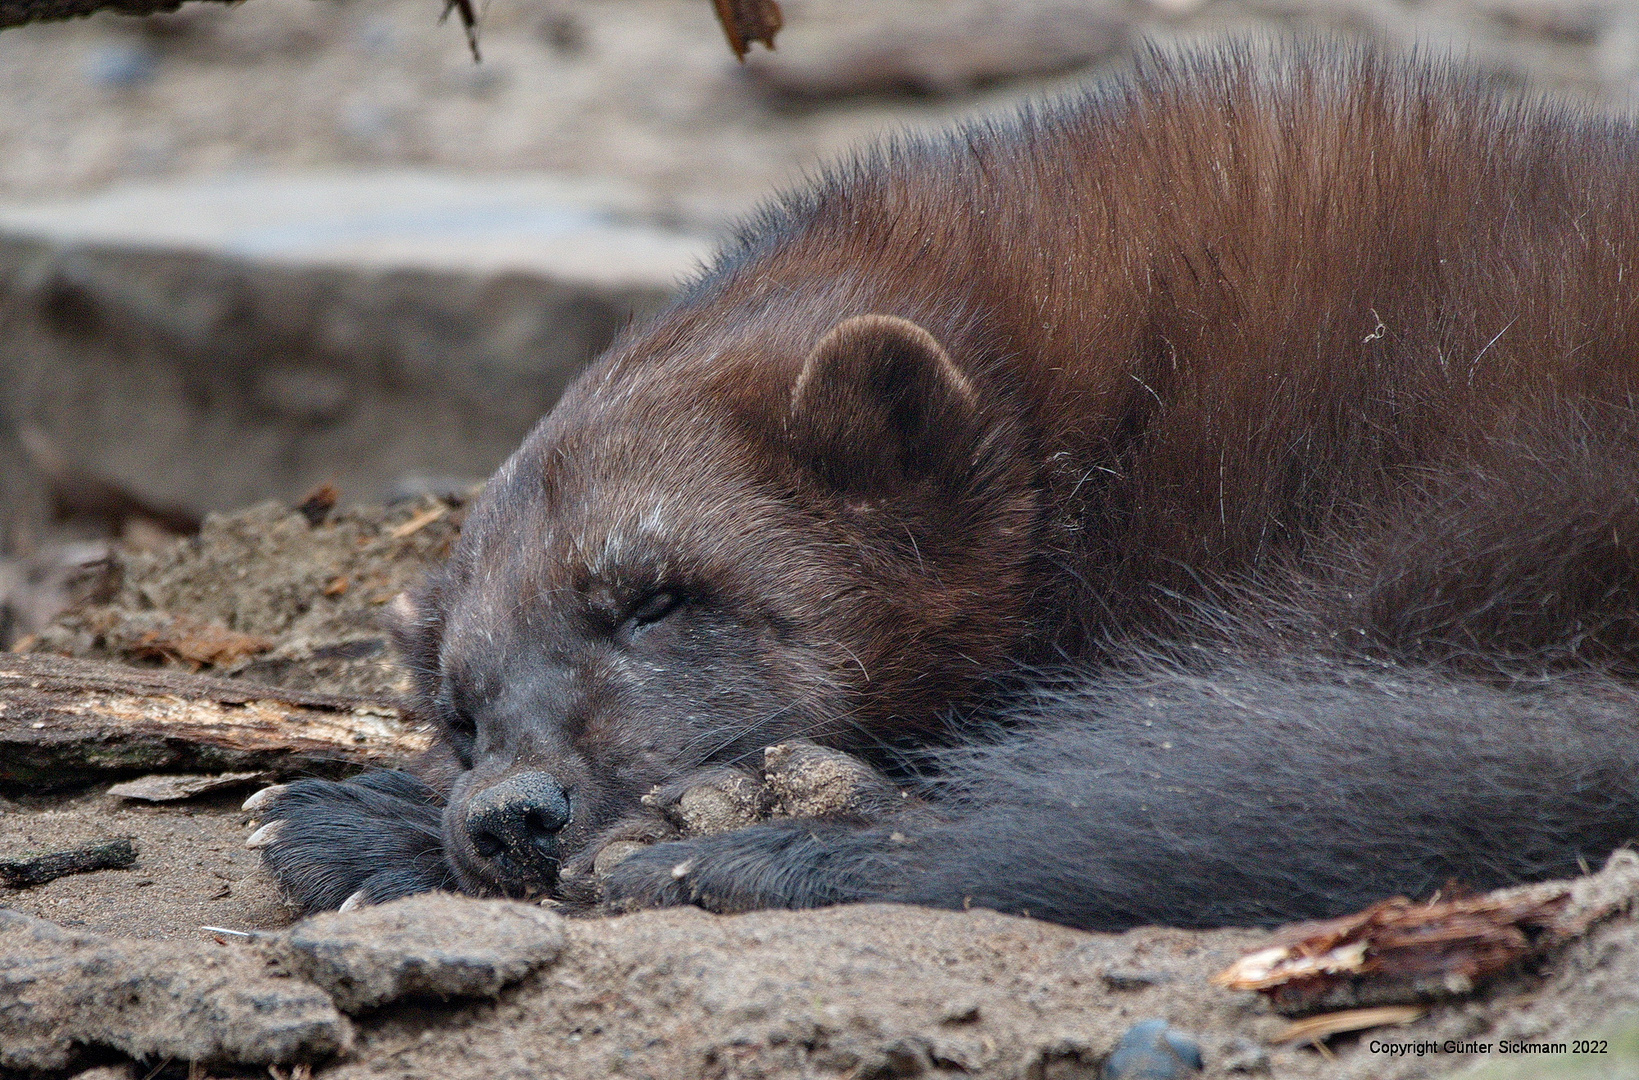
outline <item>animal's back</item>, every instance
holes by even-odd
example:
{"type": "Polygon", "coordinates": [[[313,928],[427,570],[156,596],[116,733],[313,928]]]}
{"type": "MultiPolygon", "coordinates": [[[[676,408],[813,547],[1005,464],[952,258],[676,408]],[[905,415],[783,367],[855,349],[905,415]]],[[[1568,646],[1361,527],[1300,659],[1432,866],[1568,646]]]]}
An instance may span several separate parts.
{"type": "MultiPolygon", "coordinates": [[[[1558,534],[1579,517],[1569,506],[1542,504],[1543,484],[1566,467],[1548,447],[1602,444],[1596,455],[1631,444],[1631,404],[1639,379],[1639,137],[1630,123],[1509,95],[1460,64],[1295,44],[1147,58],[1131,78],[1001,121],[977,123],[944,136],[900,140],[863,155],[766,212],[673,316],[716,339],[823,327],[859,309],[893,312],[924,325],[976,383],[993,418],[1022,424],[1054,524],[1052,559],[1066,569],[1048,606],[1073,615],[1056,651],[1123,629],[1176,631],[1178,606],[1160,596],[1223,597],[1222,585],[1274,574],[1329,578],[1365,572],[1335,539],[1428,513],[1429,487],[1457,472],[1490,486],[1485,513],[1546,534],[1526,548],[1576,547],[1586,539],[1558,534]]],[[[1473,505],[1452,532],[1490,528],[1473,505]]]]}

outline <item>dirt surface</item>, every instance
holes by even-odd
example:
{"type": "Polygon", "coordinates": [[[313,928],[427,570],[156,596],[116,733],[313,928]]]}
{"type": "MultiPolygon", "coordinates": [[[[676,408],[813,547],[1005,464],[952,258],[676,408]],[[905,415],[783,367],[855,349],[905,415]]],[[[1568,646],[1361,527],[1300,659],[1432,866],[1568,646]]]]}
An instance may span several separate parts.
{"type": "MultiPolygon", "coordinates": [[[[0,858],[131,836],[139,853],[135,865],[0,892],[0,909],[52,922],[0,924],[0,1046],[8,1023],[20,1039],[42,1015],[90,1044],[144,1056],[141,1077],[165,1058],[204,1057],[203,1075],[243,1075],[313,1059],[320,1077],[696,1077],[956,1076],[1093,1077],[1126,1030],[1158,1017],[1201,1049],[1210,1076],[1409,1078],[1439,1076],[1490,1054],[1388,1054],[1371,1046],[1390,1042],[1564,1039],[1639,1012],[1639,857],[1619,854],[1609,870],[1579,887],[1608,914],[1588,935],[1475,996],[1458,996],[1409,1026],[1333,1036],[1326,1051],[1274,1042],[1289,1024],[1254,994],[1215,988],[1209,977],[1270,938],[1261,931],[1189,932],[1150,928],[1119,935],[1089,934],[983,911],[938,912],[880,905],[722,917],[687,909],[565,922],[563,945],[501,977],[476,976],[463,951],[487,941],[488,905],[468,901],[430,921],[450,936],[405,959],[405,932],[349,924],[367,909],[299,933],[352,935],[344,954],[421,973],[434,955],[489,988],[479,1000],[408,997],[358,1007],[356,989],[330,993],[356,1015],[317,1022],[303,976],[278,975],[275,1009],[257,988],[286,938],[244,939],[203,928],[278,934],[294,917],[243,843],[253,823],[238,806],[252,785],[164,805],[120,800],[103,785],[49,797],[12,792],[0,809],[0,858]],[[101,997],[115,984],[136,1003],[109,1020],[101,997]],[[149,940],[175,943],[156,970],[149,940]],[[6,1006],[22,975],[34,989],[6,1006]],[[289,1015],[274,1037],[255,1026],[289,1015]],[[343,1036],[352,1042],[339,1056],[324,1048],[343,1036]],[[256,1057],[271,1044],[285,1057],[256,1057]]],[[[387,509],[344,509],[318,524],[274,504],[211,520],[198,540],[116,558],[117,589],[71,613],[32,647],[127,661],[134,633],[184,615],[267,638],[265,653],[198,665],[209,674],[276,679],[311,689],[392,694],[402,684],[388,652],[337,662],[335,645],[379,638],[380,601],[421,572],[455,534],[459,509],[427,499],[387,509]],[[339,574],[374,584],[324,595],[339,574]]],[[[1601,1058],[1542,1055],[1538,1075],[1581,1062],[1596,1076],[1639,1076],[1639,1064],[1610,1053],[1601,1058]]],[[[405,983],[372,970],[347,976],[347,987],[405,983]]],[[[81,1055],[44,1071],[61,1076],[97,1058],[81,1055]]]]}
{"type": "Polygon", "coordinates": [[[416,585],[448,552],[462,515],[462,497],[410,499],[389,508],[349,508],[327,513],[317,523],[290,507],[269,502],[236,514],[210,516],[197,537],[148,551],[116,547],[92,592],[107,597],[75,609],[44,631],[13,646],[16,650],[120,661],[170,662],[284,687],[392,699],[408,690],[406,676],[391,653],[386,612],[395,595],[416,585]]]}
{"type": "MultiPolygon", "coordinates": [[[[408,686],[388,644],[383,612],[396,593],[417,583],[455,536],[461,507],[426,497],[387,508],[343,508],[315,524],[291,508],[272,503],[209,519],[198,537],[148,551],[118,548],[104,569],[103,599],[75,609],[23,648],[31,651],[204,671],[278,685],[395,700],[408,686]],[[191,627],[215,626],[261,640],[257,650],[224,657],[221,665],[166,657],[152,646],[180,623],[191,627]]],[[[134,868],[63,878],[29,890],[0,893],[0,904],[88,931],[164,939],[197,939],[202,924],[257,930],[287,923],[293,915],[259,871],[258,855],[242,847],[249,818],[238,806],[256,785],[168,806],[129,801],[104,794],[104,787],[46,798],[10,791],[18,801],[0,801],[0,857],[26,851],[57,851],[116,836],[133,836],[140,856],[134,868]]]]}
{"type": "Polygon", "coordinates": [[[138,862],[129,870],[110,870],[63,878],[24,890],[0,890],[0,904],[69,927],[90,932],[167,940],[203,941],[200,926],[220,925],[238,929],[273,928],[290,922],[291,911],[281,903],[272,882],[261,873],[258,854],[243,847],[246,831],[239,805],[254,787],[172,806],[136,803],[109,796],[100,788],[71,796],[9,803],[0,809],[0,853],[64,850],[111,837],[130,836],[138,851],[138,862]]]}

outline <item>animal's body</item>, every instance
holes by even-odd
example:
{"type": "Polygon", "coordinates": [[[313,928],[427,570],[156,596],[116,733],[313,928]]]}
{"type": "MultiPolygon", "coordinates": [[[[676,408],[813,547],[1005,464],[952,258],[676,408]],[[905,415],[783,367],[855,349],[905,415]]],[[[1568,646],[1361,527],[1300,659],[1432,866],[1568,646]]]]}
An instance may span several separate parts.
{"type": "Polygon", "coordinates": [[[418,597],[401,641],[446,753],[423,773],[297,785],[274,800],[269,865],[309,908],[435,887],[524,895],[558,888],[560,872],[645,815],[640,796],[800,735],[869,757],[920,797],[904,816],[776,823],[654,847],[622,862],[606,884],[617,901],[737,908],[878,899],[991,906],[1081,925],[1254,923],[1338,913],[1393,893],[1426,894],[1452,878],[1477,887],[1576,871],[1639,832],[1639,577],[1639,139],[1632,125],[1501,98],[1458,69],[1314,47],[1150,60],[1134,76],[1020,117],[869,152],[764,212],[668,313],[620,340],[567,394],[487,487],[448,566],[418,597]]]}

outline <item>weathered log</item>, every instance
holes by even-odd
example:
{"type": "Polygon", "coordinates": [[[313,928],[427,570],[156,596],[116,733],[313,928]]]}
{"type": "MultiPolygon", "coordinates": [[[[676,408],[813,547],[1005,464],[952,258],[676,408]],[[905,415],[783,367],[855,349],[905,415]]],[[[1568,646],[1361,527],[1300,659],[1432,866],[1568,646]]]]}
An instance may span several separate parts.
{"type": "Polygon", "coordinates": [[[154,771],[263,771],[276,775],[340,775],[367,766],[402,764],[428,748],[430,737],[389,704],[197,676],[40,655],[0,654],[0,789],[40,791],[154,771]]]}

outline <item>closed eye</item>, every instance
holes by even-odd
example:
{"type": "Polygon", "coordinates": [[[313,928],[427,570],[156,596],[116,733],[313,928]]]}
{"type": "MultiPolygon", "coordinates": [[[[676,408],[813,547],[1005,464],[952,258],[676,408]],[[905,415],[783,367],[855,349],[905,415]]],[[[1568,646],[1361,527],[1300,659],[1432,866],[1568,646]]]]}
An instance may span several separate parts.
{"type": "Polygon", "coordinates": [[[622,638],[628,638],[665,619],[680,609],[686,603],[686,597],[676,591],[658,591],[648,595],[628,610],[617,632],[622,638]]]}
{"type": "Polygon", "coordinates": [[[477,727],[476,720],[464,712],[456,711],[445,714],[445,721],[452,733],[469,740],[475,739],[477,727]]]}
{"type": "Polygon", "coordinates": [[[435,713],[438,719],[462,747],[469,747],[476,740],[477,722],[471,713],[457,704],[455,693],[447,681],[436,702],[435,713]]]}

